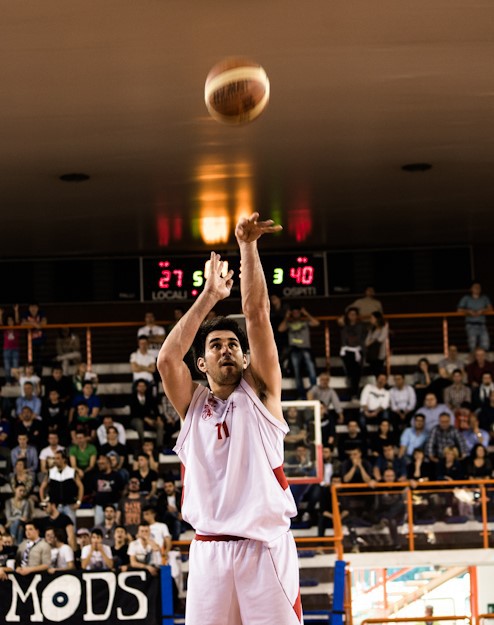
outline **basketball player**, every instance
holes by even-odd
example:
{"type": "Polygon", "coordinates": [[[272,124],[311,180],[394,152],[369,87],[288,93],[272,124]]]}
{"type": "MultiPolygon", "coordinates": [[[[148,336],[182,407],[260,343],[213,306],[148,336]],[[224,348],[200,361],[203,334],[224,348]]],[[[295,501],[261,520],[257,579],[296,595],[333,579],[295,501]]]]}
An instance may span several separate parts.
{"type": "Polygon", "coordinates": [[[246,361],[247,337],[234,321],[219,316],[202,325],[208,312],[231,293],[233,271],[222,276],[223,263],[217,253],[211,252],[211,270],[203,291],[190,309],[177,323],[164,342],[158,358],[158,368],[162,378],[165,392],[184,421],[175,449],[185,467],[182,516],[197,532],[191,545],[186,612],[186,625],[299,625],[302,621],[296,547],[290,530],[290,518],[296,515],[296,507],[283,472],[283,440],[288,430],[281,408],[281,376],[277,352],[269,317],[269,302],[266,284],[257,248],[257,240],[264,234],[282,229],[271,221],[258,221],[259,213],[253,213],[250,217],[239,219],[235,232],[241,255],[241,296],[250,348],[250,362],[246,361]],[[183,360],[193,342],[196,355],[196,367],[207,377],[208,387],[196,384],[183,360]]]}

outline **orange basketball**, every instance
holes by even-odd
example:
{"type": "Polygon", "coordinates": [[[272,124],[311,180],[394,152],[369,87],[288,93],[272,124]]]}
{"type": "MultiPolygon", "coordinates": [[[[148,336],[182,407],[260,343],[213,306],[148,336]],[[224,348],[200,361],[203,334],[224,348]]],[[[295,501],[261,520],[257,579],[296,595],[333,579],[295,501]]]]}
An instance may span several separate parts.
{"type": "Polygon", "coordinates": [[[270,87],[269,80],[265,71],[260,65],[247,59],[231,57],[219,62],[210,70],[205,83],[205,100],[208,111],[214,119],[230,124],[244,124],[252,121],[258,117],[266,107],[269,101],[270,87]]]}

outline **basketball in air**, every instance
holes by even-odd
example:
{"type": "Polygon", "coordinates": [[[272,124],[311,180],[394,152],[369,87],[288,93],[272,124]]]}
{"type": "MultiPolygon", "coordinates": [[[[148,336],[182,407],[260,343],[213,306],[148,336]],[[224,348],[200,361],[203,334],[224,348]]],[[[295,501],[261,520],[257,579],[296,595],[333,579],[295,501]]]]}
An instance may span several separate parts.
{"type": "Polygon", "coordinates": [[[259,64],[246,59],[232,57],[219,62],[210,70],[205,83],[205,101],[208,111],[215,120],[234,125],[241,125],[253,121],[263,112],[269,102],[270,88],[269,80],[265,71],[259,64]]]}

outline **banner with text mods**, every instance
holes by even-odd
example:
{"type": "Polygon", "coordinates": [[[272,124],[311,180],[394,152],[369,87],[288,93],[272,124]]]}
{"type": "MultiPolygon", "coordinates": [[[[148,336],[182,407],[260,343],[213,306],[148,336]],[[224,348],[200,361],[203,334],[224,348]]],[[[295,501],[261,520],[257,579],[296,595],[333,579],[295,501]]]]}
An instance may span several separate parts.
{"type": "Polygon", "coordinates": [[[66,625],[80,625],[85,622],[92,623],[105,621],[109,625],[115,625],[124,621],[132,625],[157,625],[161,620],[160,611],[159,578],[153,578],[143,571],[136,570],[117,574],[110,572],[85,572],[63,573],[54,575],[40,574],[25,576],[9,574],[9,580],[0,582],[0,623],[18,623],[25,625],[29,623],[50,622],[62,623],[66,625]]]}

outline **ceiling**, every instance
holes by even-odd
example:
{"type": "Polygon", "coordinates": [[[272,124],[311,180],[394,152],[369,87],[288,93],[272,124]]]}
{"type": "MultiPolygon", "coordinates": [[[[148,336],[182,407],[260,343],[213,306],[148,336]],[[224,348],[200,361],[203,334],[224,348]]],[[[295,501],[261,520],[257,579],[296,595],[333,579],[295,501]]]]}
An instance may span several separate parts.
{"type": "Polygon", "coordinates": [[[232,224],[239,213],[255,209],[283,223],[285,231],[262,244],[269,249],[315,248],[322,249],[454,243],[487,244],[491,242],[494,150],[494,4],[491,0],[251,0],[247,2],[220,0],[0,0],[0,222],[3,257],[105,254],[142,254],[164,250],[186,252],[212,247],[204,241],[210,219],[223,218],[228,246],[233,244],[232,224]],[[264,65],[271,82],[271,100],[265,112],[253,123],[239,127],[225,126],[211,119],[204,105],[204,81],[212,65],[232,54],[246,56],[264,65]],[[400,169],[405,163],[431,162],[430,171],[411,173],[400,169]],[[59,175],[75,172],[89,174],[88,182],[61,182],[59,175]]]}

